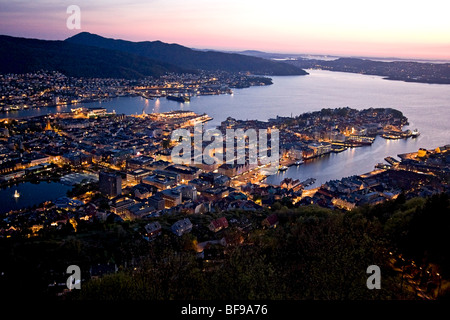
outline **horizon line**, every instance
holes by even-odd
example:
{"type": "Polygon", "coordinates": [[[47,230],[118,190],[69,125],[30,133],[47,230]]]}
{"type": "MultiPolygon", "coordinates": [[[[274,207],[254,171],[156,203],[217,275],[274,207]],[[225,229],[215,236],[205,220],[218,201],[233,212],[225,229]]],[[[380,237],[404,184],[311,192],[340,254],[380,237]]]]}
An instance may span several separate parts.
{"type": "MultiPolygon", "coordinates": [[[[207,48],[192,47],[176,42],[168,42],[159,39],[151,40],[129,40],[121,38],[109,37],[87,31],[81,31],[73,35],[64,39],[46,39],[35,37],[20,36],[7,34],[0,34],[0,36],[6,36],[18,38],[38,40],[49,41],[63,41],[83,33],[94,35],[107,39],[127,41],[136,43],[143,42],[161,42],[173,45],[173,44],[182,46],[193,50],[202,51],[213,51],[227,53],[233,53],[245,55],[246,50],[270,55],[285,55],[287,59],[289,56],[307,56],[337,58],[373,59],[397,61],[401,61],[424,62],[422,63],[431,62],[450,63],[450,59],[429,58],[421,57],[398,57],[394,56],[372,55],[344,54],[322,53],[313,52],[313,53],[288,52],[264,51],[256,49],[235,48],[205,47],[207,48]]],[[[269,58],[265,58],[263,59],[273,60],[269,58]]]]}

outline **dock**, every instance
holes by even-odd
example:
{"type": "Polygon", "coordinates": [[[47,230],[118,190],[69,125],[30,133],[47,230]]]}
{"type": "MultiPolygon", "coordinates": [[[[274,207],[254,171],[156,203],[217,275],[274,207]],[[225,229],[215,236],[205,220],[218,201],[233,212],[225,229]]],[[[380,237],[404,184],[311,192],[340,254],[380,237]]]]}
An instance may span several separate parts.
{"type": "Polygon", "coordinates": [[[385,161],[392,165],[395,165],[400,163],[400,161],[399,161],[394,158],[390,156],[383,159],[385,160],[385,161]]]}

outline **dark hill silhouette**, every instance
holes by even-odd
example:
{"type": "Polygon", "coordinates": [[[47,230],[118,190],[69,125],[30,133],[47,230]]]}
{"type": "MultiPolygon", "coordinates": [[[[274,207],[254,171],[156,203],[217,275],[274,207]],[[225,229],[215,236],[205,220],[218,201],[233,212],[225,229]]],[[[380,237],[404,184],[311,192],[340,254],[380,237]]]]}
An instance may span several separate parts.
{"type": "Polygon", "coordinates": [[[67,43],[90,46],[118,51],[136,55],[171,64],[186,69],[198,69],[212,71],[221,70],[231,72],[248,72],[253,74],[268,75],[304,75],[308,73],[293,65],[235,53],[226,53],[215,51],[204,51],[191,49],[178,44],[170,44],[159,41],[149,41],[137,42],[115,39],[104,38],[104,37],[86,32],[82,32],[65,40],[67,43]]]}
{"type": "Polygon", "coordinates": [[[54,41],[20,38],[0,35],[0,73],[23,73],[32,72],[40,70],[59,71],[68,76],[81,77],[115,78],[138,79],[147,76],[160,76],[168,72],[174,72],[179,73],[192,71],[166,63],[157,61],[144,57],[123,52],[88,46],[62,41],[54,41]]]}

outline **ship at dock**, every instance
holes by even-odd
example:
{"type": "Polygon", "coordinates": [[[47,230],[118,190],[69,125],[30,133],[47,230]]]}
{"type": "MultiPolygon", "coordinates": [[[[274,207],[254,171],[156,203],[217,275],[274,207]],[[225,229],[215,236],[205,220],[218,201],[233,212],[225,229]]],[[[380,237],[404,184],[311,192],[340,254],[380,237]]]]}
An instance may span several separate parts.
{"type": "Polygon", "coordinates": [[[333,144],[332,145],[332,152],[337,153],[342,152],[346,150],[347,150],[348,147],[343,145],[333,144]]]}
{"type": "Polygon", "coordinates": [[[190,102],[190,98],[189,96],[179,95],[168,95],[167,94],[166,99],[183,103],[188,102],[190,102]]]}
{"type": "Polygon", "coordinates": [[[357,147],[361,146],[370,145],[374,142],[375,138],[374,137],[364,136],[358,136],[352,135],[346,140],[344,146],[349,147],[357,147]]]}
{"type": "Polygon", "coordinates": [[[416,129],[415,129],[412,131],[408,129],[409,130],[404,131],[390,132],[386,132],[381,136],[385,139],[397,140],[398,139],[405,139],[411,137],[411,138],[415,138],[419,136],[420,134],[420,132],[416,129]]]}
{"type": "Polygon", "coordinates": [[[155,99],[156,96],[155,95],[151,95],[151,94],[147,92],[143,92],[140,94],[143,98],[151,100],[155,99]]]}
{"type": "Polygon", "coordinates": [[[400,134],[393,134],[386,133],[382,135],[382,138],[392,140],[402,139],[402,135],[400,134]]]}
{"type": "Polygon", "coordinates": [[[414,129],[411,133],[410,137],[413,138],[415,138],[419,136],[420,135],[420,131],[419,133],[418,129],[414,129]]]}

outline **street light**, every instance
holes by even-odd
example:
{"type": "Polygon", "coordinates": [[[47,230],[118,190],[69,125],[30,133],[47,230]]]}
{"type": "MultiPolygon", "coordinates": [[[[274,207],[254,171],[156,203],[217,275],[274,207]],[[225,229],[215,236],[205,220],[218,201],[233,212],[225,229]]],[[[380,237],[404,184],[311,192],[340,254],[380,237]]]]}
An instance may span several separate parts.
{"type": "Polygon", "coordinates": [[[403,288],[404,274],[404,264],[402,264],[402,271],[401,286],[401,293],[403,293],[403,288]]]}
{"type": "Polygon", "coordinates": [[[441,286],[442,279],[439,273],[437,273],[437,275],[439,279],[439,283],[438,287],[437,298],[440,294],[441,286]]]}

